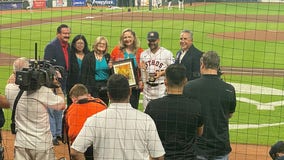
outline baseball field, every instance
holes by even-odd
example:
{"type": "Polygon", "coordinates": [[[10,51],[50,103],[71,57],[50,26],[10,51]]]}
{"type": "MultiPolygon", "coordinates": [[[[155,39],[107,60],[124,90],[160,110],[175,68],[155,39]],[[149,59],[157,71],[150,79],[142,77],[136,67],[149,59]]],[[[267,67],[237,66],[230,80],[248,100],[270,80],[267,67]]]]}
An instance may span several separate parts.
{"type": "MultiPolygon", "coordinates": [[[[118,42],[121,31],[126,28],[132,28],[140,40],[142,48],[147,49],[146,37],[148,31],[154,30],[159,32],[161,41],[160,45],[170,50],[175,54],[179,48],[179,34],[182,29],[191,29],[194,34],[193,38],[195,46],[203,51],[215,50],[220,56],[223,73],[223,80],[234,85],[237,93],[237,106],[236,111],[230,121],[230,137],[233,149],[229,159],[238,160],[266,160],[270,159],[268,152],[270,146],[278,140],[284,140],[284,53],[284,3],[227,3],[223,2],[217,3],[195,3],[191,6],[186,4],[184,10],[180,10],[175,5],[169,11],[164,1],[163,7],[149,11],[148,7],[143,7],[139,10],[135,8],[124,8],[97,6],[95,10],[91,10],[86,7],[75,7],[53,8],[26,10],[16,10],[0,11],[0,91],[3,95],[7,79],[11,73],[13,60],[18,57],[34,58],[35,43],[37,43],[38,60],[43,57],[44,48],[49,41],[55,38],[57,26],[64,23],[70,26],[72,30],[71,39],[78,34],[85,34],[90,49],[97,36],[106,36],[109,42],[109,53],[118,42]]],[[[6,123],[3,129],[3,140],[6,151],[6,159],[13,159],[13,147],[14,137],[9,131],[11,111],[5,109],[6,123]]],[[[55,148],[58,157],[63,156],[68,157],[67,145],[62,144],[55,148]]]]}

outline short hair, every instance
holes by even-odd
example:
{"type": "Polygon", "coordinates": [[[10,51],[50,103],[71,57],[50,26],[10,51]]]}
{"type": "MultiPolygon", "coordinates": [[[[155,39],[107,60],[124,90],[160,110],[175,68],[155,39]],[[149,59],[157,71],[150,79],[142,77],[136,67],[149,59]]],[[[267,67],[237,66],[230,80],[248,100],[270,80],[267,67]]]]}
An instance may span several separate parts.
{"type": "Polygon", "coordinates": [[[29,68],[29,60],[28,59],[24,57],[19,57],[21,58],[18,58],[14,61],[13,66],[13,70],[15,74],[17,71],[20,71],[24,68],[29,68]]]}
{"type": "Polygon", "coordinates": [[[94,43],[93,46],[92,45],[94,51],[97,52],[97,47],[99,43],[103,40],[106,42],[106,49],[104,53],[107,53],[108,49],[108,42],[107,38],[103,36],[100,36],[96,38],[94,43]]]}
{"type": "Polygon", "coordinates": [[[117,101],[126,100],[129,96],[130,92],[129,83],[127,79],[124,75],[118,74],[114,74],[110,76],[107,83],[108,94],[110,95],[110,99],[113,100],[117,101]]]}
{"type": "Polygon", "coordinates": [[[193,40],[193,32],[190,30],[182,30],[181,33],[188,33],[190,35],[190,39],[193,40]]]}
{"type": "Polygon", "coordinates": [[[169,65],[166,69],[166,74],[165,72],[166,76],[167,82],[169,86],[182,86],[184,81],[187,77],[186,76],[186,69],[184,65],[180,64],[173,64],[169,65]]]}
{"type": "Polygon", "coordinates": [[[69,95],[72,99],[72,97],[77,98],[77,97],[82,96],[86,94],[88,94],[88,90],[85,85],[81,84],[75,84],[71,89],[69,92],[69,95]]]}
{"type": "Polygon", "coordinates": [[[86,54],[90,52],[88,47],[88,43],[84,35],[78,34],[80,35],[76,35],[73,39],[71,45],[71,52],[73,53],[74,51],[74,55],[77,51],[77,50],[75,46],[76,42],[81,39],[83,40],[85,44],[84,43],[83,53],[86,54]]]}
{"type": "Polygon", "coordinates": [[[218,70],[220,65],[220,58],[217,53],[218,52],[212,51],[207,51],[209,52],[204,53],[201,58],[200,61],[201,62],[203,63],[206,69],[213,69],[218,70]]]}
{"type": "Polygon", "coordinates": [[[61,24],[61,25],[57,27],[57,32],[58,34],[61,33],[61,29],[64,28],[69,28],[68,25],[64,24],[61,24]]]}

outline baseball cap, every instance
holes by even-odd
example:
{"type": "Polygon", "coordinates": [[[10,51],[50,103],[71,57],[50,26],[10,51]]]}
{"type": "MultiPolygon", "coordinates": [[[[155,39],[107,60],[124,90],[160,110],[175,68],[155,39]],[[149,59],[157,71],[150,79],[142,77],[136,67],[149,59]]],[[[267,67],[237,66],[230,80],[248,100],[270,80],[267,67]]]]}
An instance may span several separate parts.
{"type": "Polygon", "coordinates": [[[147,40],[155,40],[159,39],[159,35],[158,32],[154,31],[150,31],[152,32],[149,32],[147,36],[147,40]]]}
{"type": "Polygon", "coordinates": [[[284,153],[284,141],[279,141],[273,145],[272,146],[269,152],[270,155],[272,159],[273,159],[277,158],[276,153],[284,153]]]}

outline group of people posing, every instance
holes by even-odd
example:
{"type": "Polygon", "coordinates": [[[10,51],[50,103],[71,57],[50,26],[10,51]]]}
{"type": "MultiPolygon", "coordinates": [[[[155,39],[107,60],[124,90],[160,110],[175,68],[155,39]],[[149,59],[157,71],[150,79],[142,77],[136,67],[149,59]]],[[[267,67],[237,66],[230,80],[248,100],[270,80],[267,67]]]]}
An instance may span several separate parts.
{"type": "MultiPolygon", "coordinates": [[[[180,34],[180,49],[177,53],[175,58],[170,50],[160,46],[160,37],[158,32],[152,31],[147,34],[148,49],[142,49],[135,32],[130,29],[123,30],[120,36],[119,44],[109,52],[109,44],[106,37],[100,36],[96,38],[91,51],[88,47],[88,43],[84,35],[76,35],[69,46],[71,29],[67,25],[63,24],[57,28],[57,37],[46,46],[43,59],[51,61],[65,68],[65,72],[61,74],[59,81],[60,87],[53,91],[49,91],[43,86],[35,93],[24,95],[25,100],[31,98],[35,101],[39,101],[40,105],[35,108],[31,108],[35,103],[22,108],[33,112],[38,111],[40,107],[47,108],[41,112],[48,114],[53,145],[59,145],[58,140],[62,138],[62,120],[63,110],[65,110],[64,122],[66,120],[68,136],[71,143],[71,159],[189,159],[209,160],[214,159],[228,159],[231,149],[229,139],[229,119],[235,111],[236,103],[235,90],[233,86],[223,81],[218,73],[220,65],[220,58],[216,52],[212,51],[204,53],[193,46],[193,32],[184,29],[180,34]],[[130,86],[127,77],[113,72],[112,68],[115,63],[128,59],[132,59],[137,86],[130,86]],[[144,113],[138,110],[139,101],[141,92],[143,92],[143,103],[144,113]],[[67,109],[64,105],[63,93],[67,99],[67,109]]],[[[17,107],[16,122],[18,129],[15,146],[15,159],[23,159],[32,155],[38,158],[50,159],[55,156],[51,145],[47,145],[37,148],[40,143],[46,142],[47,137],[42,136],[40,140],[36,140],[37,134],[27,134],[39,132],[38,128],[28,127],[29,117],[26,112],[18,113],[21,107],[17,107]],[[30,154],[24,149],[29,149],[30,154]],[[25,144],[30,141],[29,145],[25,144]]],[[[29,126],[42,126],[46,136],[49,128],[45,126],[46,116],[33,115],[33,120],[29,126]]],[[[19,89],[10,86],[6,87],[6,96],[12,105],[19,89]]],[[[27,67],[18,63],[14,64],[14,68],[18,66],[27,67]]],[[[20,99],[19,104],[26,105],[24,100],[20,99]]]]}

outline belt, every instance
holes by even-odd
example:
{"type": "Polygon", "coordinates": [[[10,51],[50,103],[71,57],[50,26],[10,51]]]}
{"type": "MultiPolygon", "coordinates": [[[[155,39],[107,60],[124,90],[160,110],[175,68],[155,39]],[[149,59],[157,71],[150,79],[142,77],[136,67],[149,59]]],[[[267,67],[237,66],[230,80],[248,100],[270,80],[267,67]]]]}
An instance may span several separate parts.
{"type": "Polygon", "coordinates": [[[147,82],[145,83],[153,87],[156,86],[163,84],[165,83],[153,83],[147,82]]]}

